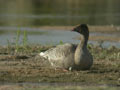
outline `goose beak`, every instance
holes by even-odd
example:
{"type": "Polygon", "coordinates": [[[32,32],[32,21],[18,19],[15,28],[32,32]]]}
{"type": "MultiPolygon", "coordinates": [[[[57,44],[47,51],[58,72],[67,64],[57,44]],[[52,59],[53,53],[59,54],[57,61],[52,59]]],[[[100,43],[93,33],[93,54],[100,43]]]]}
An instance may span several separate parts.
{"type": "Polygon", "coordinates": [[[74,28],[70,31],[76,31],[74,28]]]}

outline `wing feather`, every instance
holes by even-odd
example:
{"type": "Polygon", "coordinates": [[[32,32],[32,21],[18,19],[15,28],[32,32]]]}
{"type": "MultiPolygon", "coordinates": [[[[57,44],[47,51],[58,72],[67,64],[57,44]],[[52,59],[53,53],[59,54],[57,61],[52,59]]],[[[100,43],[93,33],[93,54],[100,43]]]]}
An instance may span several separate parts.
{"type": "Polygon", "coordinates": [[[61,60],[65,58],[66,56],[67,58],[67,54],[68,55],[75,52],[75,50],[77,46],[73,44],[69,44],[67,43],[65,44],[56,46],[55,48],[52,48],[44,52],[42,52],[41,51],[40,56],[44,56],[43,57],[48,59],[51,60],[61,60]]]}

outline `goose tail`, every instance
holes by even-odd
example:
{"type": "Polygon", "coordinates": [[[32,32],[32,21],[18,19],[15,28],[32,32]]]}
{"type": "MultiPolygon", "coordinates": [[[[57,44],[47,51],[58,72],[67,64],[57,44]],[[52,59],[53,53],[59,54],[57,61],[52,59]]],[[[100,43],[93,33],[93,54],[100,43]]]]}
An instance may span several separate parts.
{"type": "Polygon", "coordinates": [[[45,53],[44,55],[44,52],[40,52],[40,54],[39,55],[44,57],[45,53]]]}

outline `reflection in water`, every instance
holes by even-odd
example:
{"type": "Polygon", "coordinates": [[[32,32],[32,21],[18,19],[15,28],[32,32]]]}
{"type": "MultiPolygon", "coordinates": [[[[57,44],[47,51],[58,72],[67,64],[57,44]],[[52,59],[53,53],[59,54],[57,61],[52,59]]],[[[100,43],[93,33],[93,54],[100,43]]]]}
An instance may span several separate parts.
{"type": "Polygon", "coordinates": [[[85,23],[95,25],[103,25],[114,24],[119,25],[120,21],[120,4],[119,6],[120,0],[11,0],[0,0],[0,25],[9,26],[29,26],[50,25],[75,25],[81,23],[85,23]]]}

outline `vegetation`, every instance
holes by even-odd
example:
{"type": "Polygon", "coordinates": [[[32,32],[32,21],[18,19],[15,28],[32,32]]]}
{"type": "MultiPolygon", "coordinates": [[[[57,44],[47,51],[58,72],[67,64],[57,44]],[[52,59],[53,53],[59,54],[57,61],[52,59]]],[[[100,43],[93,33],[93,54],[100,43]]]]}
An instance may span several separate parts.
{"type": "MultiPolygon", "coordinates": [[[[120,69],[119,71],[120,65],[120,49],[115,47],[103,48],[99,46],[89,45],[88,46],[89,49],[92,54],[93,54],[94,58],[94,63],[91,69],[90,70],[82,71],[71,71],[65,72],[61,70],[57,70],[53,68],[48,65],[49,63],[38,55],[41,51],[45,51],[54,46],[46,45],[45,46],[41,45],[28,45],[28,34],[26,31],[22,32],[19,29],[16,34],[15,43],[13,44],[10,43],[8,39],[7,43],[8,41],[8,46],[6,47],[1,46],[0,49],[0,78],[1,76],[0,81],[3,82],[33,82],[37,83],[41,82],[52,83],[71,83],[71,84],[75,83],[75,85],[83,84],[84,85],[101,85],[105,84],[109,86],[109,85],[118,86],[120,85],[120,75],[119,77],[120,69]],[[43,62],[46,61],[46,63],[43,62]],[[21,41],[22,39],[22,43],[21,41]]],[[[61,40],[59,44],[63,44],[63,42],[61,40]]]]}
{"type": "MultiPolygon", "coordinates": [[[[28,46],[28,44],[29,42],[28,42],[28,34],[39,34],[40,36],[41,34],[46,34],[45,32],[27,31],[25,29],[24,31],[18,30],[16,31],[16,37],[14,38],[12,43],[9,40],[7,40],[7,48],[8,50],[7,50],[8,52],[13,52],[14,49],[14,53],[19,53],[19,52],[30,52],[32,50],[30,49],[30,45],[28,46]],[[13,49],[13,47],[15,48],[13,49]],[[13,49],[13,50],[12,49],[13,49]]],[[[15,31],[12,32],[9,32],[9,31],[7,33],[15,33],[15,31]]],[[[44,51],[44,49],[43,50],[41,48],[40,51],[44,51]]],[[[6,33],[5,31],[4,33],[6,33]]]]}
{"type": "Polygon", "coordinates": [[[20,30],[18,30],[17,33],[16,40],[16,44],[15,42],[16,46],[16,51],[17,53],[19,49],[19,45],[20,35],[20,30]]]}
{"type": "Polygon", "coordinates": [[[44,46],[40,45],[28,46],[28,45],[26,46],[28,50],[26,51],[24,48],[24,46],[19,46],[19,50],[16,55],[15,49],[16,51],[16,47],[12,46],[14,47],[11,46],[9,50],[12,50],[8,52],[8,47],[0,47],[0,74],[0,81],[3,82],[42,82],[61,83],[73,83],[73,82],[77,84],[77,83],[94,85],[98,84],[116,85],[120,85],[120,76],[119,78],[120,69],[119,71],[120,65],[120,49],[114,47],[107,49],[106,49],[99,47],[89,46],[89,49],[92,54],[93,54],[94,58],[94,63],[91,69],[86,71],[71,71],[65,72],[61,70],[56,70],[50,67],[46,66],[44,66],[44,64],[45,63],[41,62],[45,60],[40,57],[37,55],[41,52],[39,51],[44,51],[52,47],[53,46],[44,46]],[[8,67],[10,66],[11,68],[8,67]]]}

